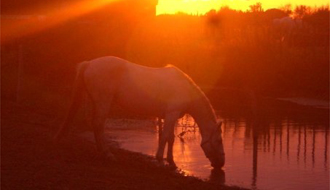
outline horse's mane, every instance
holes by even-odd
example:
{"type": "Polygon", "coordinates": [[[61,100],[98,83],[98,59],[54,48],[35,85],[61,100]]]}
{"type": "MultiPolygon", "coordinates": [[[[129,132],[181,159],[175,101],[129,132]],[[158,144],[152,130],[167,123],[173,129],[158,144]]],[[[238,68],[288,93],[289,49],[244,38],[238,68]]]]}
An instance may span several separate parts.
{"type": "Polygon", "coordinates": [[[196,100],[199,101],[202,103],[203,107],[205,107],[207,112],[209,116],[212,116],[212,118],[210,119],[214,120],[214,118],[216,123],[216,115],[213,107],[210,101],[205,94],[198,85],[194,82],[192,78],[180,69],[174,65],[168,64],[164,67],[167,68],[173,68],[181,74],[179,75],[181,75],[186,78],[193,87],[193,89],[195,93],[199,98],[196,100]]]}

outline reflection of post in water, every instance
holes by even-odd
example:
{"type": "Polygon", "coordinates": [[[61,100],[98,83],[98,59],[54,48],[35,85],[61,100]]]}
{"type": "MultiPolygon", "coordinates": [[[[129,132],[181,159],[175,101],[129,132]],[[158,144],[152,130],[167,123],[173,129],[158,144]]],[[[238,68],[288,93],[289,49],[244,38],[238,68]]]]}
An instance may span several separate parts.
{"type": "Polygon", "coordinates": [[[298,138],[297,153],[297,162],[299,163],[300,154],[301,140],[301,127],[299,124],[298,129],[298,138]]]}
{"type": "Polygon", "coordinates": [[[287,160],[289,160],[289,156],[290,142],[290,129],[289,122],[287,122],[287,145],[286,143],[287,147],[286,152],[287,156],[287,160]]]}
{"type": "Polygon", "coordinates": [[[236,137],[239,131],[238,128],[239,130],[239,121],[240,120],[236,119],[234,121],[234,127],[233,136],[236,137]]]}
{"type": "Polygon", "coordinates": [[[253,161],[252,166],[253,172],[252,183],[252,187],[256,187],[257,181],[257,175],[258,151],[258,139],[260,127],[266,127],[268,126],[264,126],[264,115],[260,112],[260,108],[257,101],[256,94],[252,91],[249,92],[249,93],[251,100],[251,110],[253,114],[252,115],[252,123],[251,128],[252,126],[253,144],[253,161]]]}
{"type": "Polygon", "coordinates": [[[267,148],[267,132],[266,130],[263,134],[263,143],[262,148],[263,146],[263,152],[266,152],[267,148]]]}
{"type": "Polygon", "coordinates": [[[315,126],[313,126],[313,137],[312,137],[313,139],[312,142],[313,140],[312,145],[312,163],[314,168],[315,164],[315,126]]]}
{"type": "Polygon", "coordinates": [[[283,139],[282,137],[283,135],[283,126],[281,122],[281,120],[276,120],[275,123],[275,129],[273,130],[278,130],[279,132],[279,144],[280,148],[279,146],[280,152],[280,157],[282,157],[282,153],[283,141],[282,143],[283,139]]]}
{"type": "Polygon", "coordinates": [[[325,125],[325,145],[324,160],[324,168],[327,168],[328,161],[327,163],[328,157],[328,134],[329,130],[328,132],[329,129],[327,125],[325,125]]]}
{"type": "Polygon", "coordinates": [[[307,132],[306,125],[304,125],[304,162],[306,165],[306,161],[307,147],[307,132]]]}
{"type": "Polygon", "coordinates": [[[253,128],[253,124],[248,120],[246,122],[246,127],[245,125],[246,128],[244,134],[244,138],[246,139],[250,139],[251,135],[252,134],[250,134],[253,129],[251,128],[253,128]]]}
{"type": "Polygon", "coordinates": [[[253,173],[252,186],[255,187],[256,187],[257,177],[257,169],[258,153],[258,129],[259,125],[257,124],[256,123],[253,127],[253,173]]]}
{"type": "Polygon", "coordinates": [[[275,155],[276,149],[276,141],[277,137],[276,132],[276,128],[274,128],[274,132],[273,137],[274,135],[273,149],[273,155],[275,155]]]}
{"type": "Polygon", "coordinates": [[[274,137],[273,142],[273,155],[277,154],[276,153],[277,147],[277,141],[278,139],[276,138],[279,138],[279,147],[280,157],[282,157],[283,141],[283,137],[282,139],[283,133],[283,125],[282,125],[280,120],[276,121],[275,121],[274,125],[273,134],[274,137]]]}
{"type": "Polygon", "coordinates": [[[250,184],[254,187],[256,187],[257,175],[257,165],[258,147],[258,134],[260,129],[258,128],[259,124],[256,118],[251,118],[246,121],[245,139],[246,138],[250,138],[250,134],[252,131],[252,148],[253,152],[252,165],[252,184],[250,184]],[[248,131],[250,132],[247,132],[248,131]]]}
{"type": "Polygon", "coordinates": [[[266,152],[270,152],[270,127],[268,123],[266,125],[266,123],[262,126],[264,126],[263,131],[264,131],[263,134],[263,151],[266,152]]]}

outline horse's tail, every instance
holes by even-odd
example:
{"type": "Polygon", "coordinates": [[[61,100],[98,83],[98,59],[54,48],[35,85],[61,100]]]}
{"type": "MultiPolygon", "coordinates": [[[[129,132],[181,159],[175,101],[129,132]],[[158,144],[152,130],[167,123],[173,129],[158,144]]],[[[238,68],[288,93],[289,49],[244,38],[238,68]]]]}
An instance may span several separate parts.
{"type": "Polygon", "coordinates": [[[57,133],[54,138],[55,142],[59,140],[68,133],[70,129],[71,123],[73,119],[80,107],[85,89],[84,78],[84,72],[89,64],[89,63],[90,62],[87,61],[80,63],[78,67],[76,76],[73,88],[73,92],[70,106],[65,119],[57,133]]]}

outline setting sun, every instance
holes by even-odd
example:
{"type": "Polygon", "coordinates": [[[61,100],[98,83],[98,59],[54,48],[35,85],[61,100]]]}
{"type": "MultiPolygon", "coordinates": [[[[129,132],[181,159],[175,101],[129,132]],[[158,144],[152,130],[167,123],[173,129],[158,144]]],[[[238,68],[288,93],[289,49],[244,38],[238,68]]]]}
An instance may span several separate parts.
{"type": "Polygon", "coordinates": [[[190,14],[204,14],[209,11],[213,9],[217,10],[221,7],[225,6],[229,6],[230,8],[244,11],[248,10],[250,5],[256,4],[257,2],[261,3],[264,9],[277,8],[289,4],[293,6],[300,5],[305,5],[313,7],[316,6],[328,5],[330,1],[326,0],[305,1],[303,0],[290,0],[292,1],[286,0],[270,1],[264,0],[159,0],[157,8],[157,15],[162,14],[174,14],[180,12],[190,14]]]}

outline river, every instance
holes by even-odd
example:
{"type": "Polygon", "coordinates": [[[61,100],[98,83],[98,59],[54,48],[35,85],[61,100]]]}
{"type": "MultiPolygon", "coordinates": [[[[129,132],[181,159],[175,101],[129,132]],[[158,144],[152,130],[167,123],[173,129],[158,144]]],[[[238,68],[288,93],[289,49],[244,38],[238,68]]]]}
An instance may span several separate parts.
{"type": "MultiPolygon", "coordinates": [[[[243,114],[233,114],[233,112],[217,112],[219,118],[222,122],[223,140],[226,157],[226,162],[222,172],[215,175],[209,162],[204,155],[200,147],[201,137],[198,128],[191,117],[187,116],[180,120],[175,128],[174,159],[178,167],[187,175],[192,175],[207,180],[216,180],[227,185],[233,185],[253,189],[267,189],[271,190],[280,189],[308,189],[329,190],[329,109],[318,109],[310,107],[293,105],[280,102],[277,106],[269,106],[260,113],[260,117],[254,120],[243,114]],[[186,132],[183,136],[179,137],[182,131],[186,132]]],[[[158,141],[158,127],[153,121],[129,120],[108,120],[107,127],[107,134],[113,139],[117,141],[122,148],[149,155],[155,155],[158,141]]]]}

